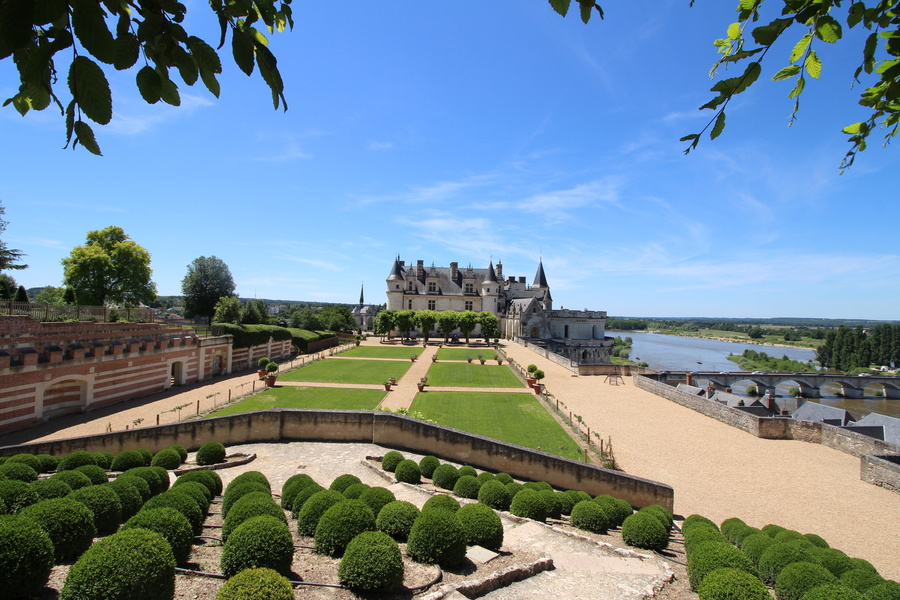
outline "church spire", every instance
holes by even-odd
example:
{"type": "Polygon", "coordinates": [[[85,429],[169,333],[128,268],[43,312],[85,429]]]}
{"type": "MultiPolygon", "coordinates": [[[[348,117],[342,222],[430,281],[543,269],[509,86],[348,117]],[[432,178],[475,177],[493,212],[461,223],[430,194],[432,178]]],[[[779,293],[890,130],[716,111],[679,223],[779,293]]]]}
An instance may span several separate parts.
{"type": "Polygon", "coordinates": [[[542,259],[539,259],[539,263],[532,287],[549,288],[542,264],[542,259]]]}
{"type": "Polygon", "coordinates": [[[364,284],[361,284],[361,289],[360,294],[359,305],[361,308],[364,304],[364,284]]]}

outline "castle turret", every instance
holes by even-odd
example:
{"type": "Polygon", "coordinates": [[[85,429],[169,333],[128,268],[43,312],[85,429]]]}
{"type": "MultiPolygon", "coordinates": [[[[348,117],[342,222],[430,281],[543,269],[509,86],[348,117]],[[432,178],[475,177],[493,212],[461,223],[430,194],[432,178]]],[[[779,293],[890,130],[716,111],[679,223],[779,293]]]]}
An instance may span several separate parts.
{"type": "MultiPolygon", "coordinates": [[[[404,263],[400,259],[398,255],[394,262],[390,273],[386,280],[387,286],[386,294],[387,296],[387,309],[392,310],[402,310],[405,281],[404,274],[404,263]]],[[[360,303],[362,304],[362,289],[361,291],[360,303]]]]}
{"type": "Polygon", "coordinates": [[[499,311],[498,302],[501,290],[501,285],[497,279],[492,261],[490,261],[485,277],[481,284],[481,294],[483,298],[483,310],[492,312],[496,315],[499,311]]]}

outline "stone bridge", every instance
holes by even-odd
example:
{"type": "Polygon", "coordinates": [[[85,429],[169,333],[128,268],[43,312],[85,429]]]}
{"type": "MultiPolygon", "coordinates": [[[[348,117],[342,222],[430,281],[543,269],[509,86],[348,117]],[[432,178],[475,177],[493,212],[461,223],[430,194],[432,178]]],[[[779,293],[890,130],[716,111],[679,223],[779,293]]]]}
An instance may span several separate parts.
{"type": "MultiPolygon", "coordinates": [[[[782,384],[800,388],[801,395],[806,398],[820,398],[824,387],[829,384],[837,384],[845,398],[865,398],[865,388],[874,386],[883,389],[884,397],[890,399],[900,399],[900,377],[888,376],[855,376],[843,374],[794,373],[708,372],[695,371],[691,372],[662,372],[660,381],[677,380],[687,380],[691,384],[702,388],[711,383],[716,390],[724,390],[739,381],[748,381],[756,385],[758,390],[774,396],[776,386],[782,384]]],[[[868,395],[872,397],[874,393],[868,395]]]]}

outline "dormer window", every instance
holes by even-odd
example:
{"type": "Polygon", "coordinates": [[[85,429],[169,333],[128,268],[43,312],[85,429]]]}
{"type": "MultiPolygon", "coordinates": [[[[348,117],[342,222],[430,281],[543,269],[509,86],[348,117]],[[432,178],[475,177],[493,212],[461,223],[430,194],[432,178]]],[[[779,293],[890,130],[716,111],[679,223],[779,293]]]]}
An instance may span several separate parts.
{"type": "Polygon", "coordinates": [[[415,283],[413,280],[409,280],[408,282],[407,289],[409,291],[413,291],[415,288],[415,283]]]}
{"type": "Polygon", "coordinates": [[[464,293],[469,294],[473,294],[475,290],[474,289],[474,284],[472,283],[465,283],[464,293]]]}
{"type": "Polygon", "coordinates": [[[428,293],[436,293],[437,291],[437,287],[436,282],[428,282],[428,293]]]}

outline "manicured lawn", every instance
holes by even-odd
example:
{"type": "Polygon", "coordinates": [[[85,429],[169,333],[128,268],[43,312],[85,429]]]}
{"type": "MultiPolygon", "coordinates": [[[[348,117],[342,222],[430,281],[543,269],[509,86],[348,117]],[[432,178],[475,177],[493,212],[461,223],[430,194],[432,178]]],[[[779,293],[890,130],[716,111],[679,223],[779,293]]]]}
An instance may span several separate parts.
{"type": "Polygon", "coordinates": [[[483,365],[476,361],[472,363],[458,362],[433,363],[430,367],[427,374],[429,384],[435,386],[494,387],[514,387],[518,388],[524,387],[524,383],[514,374],[508,366],[487,363],[483,365]]]}
{"type": "Polygon", "coordinates": [[[379,390],[305,387],[286,386],[268,390],[215,412],[211,416],[220,416],[278,408],[299,408],[335,410],[375,410],[387,392],[379,390]]]}
{"type": "Polygon", "coordinates": [[[477,347],[449,348],[445,347],[438,350],[437,355],[438,359],[451,360],[466,360],[467,357],[471,357],[473,362],[477,362],[479,353],[487,360],[491,361],[497,352],[488,347],[481,346],[477,347]]]}
{"type": "Polygon", "coordinates": [[[386,362],[382,361],[354,360],[326,359],[280,375],[278,380],[287,381],[297,381],[372,384],[384,383],[390,376],[401,378],[411,366],[411,361],[386,362]]]}
{"type": "Polygon", "coordinates": [[[384,346],[361,346],[341,353],[341,356],[354,357],[375,358],[408,359],[413,355],[421,354],[421,347],[412,346],[406,347],[384,346]]]}
{"type": "Polygon", "coordinates": [[[583,451],[539,402],[533,395],[515,393],[461,392],[425,392],[417,394],[410,410],[421,412],[425,418],[450,427],[533,449],[540,447],[541,451],[576,460],[583,459],[583,451]]]}

